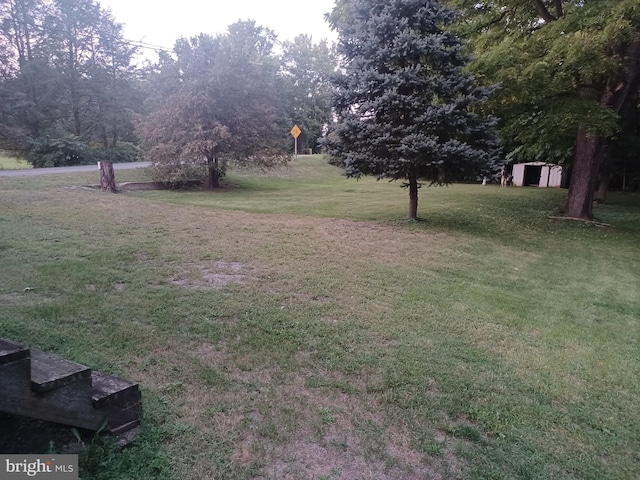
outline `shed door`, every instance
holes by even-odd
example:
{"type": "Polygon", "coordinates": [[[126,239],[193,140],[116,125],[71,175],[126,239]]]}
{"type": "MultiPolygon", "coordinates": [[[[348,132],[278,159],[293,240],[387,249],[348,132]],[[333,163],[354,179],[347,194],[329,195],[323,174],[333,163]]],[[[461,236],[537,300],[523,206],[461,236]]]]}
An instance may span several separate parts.
{"type": "Polygon", "coordinates": [[[541,169],[541,173],[539,181],[539,186],[542,187],[548,187],[549,180],[550,170],[549,166],[543,166],[541,169]]]}
{"type": "Polygon", "coordinates": [[[515,164],[513,167],[513,184],[516,186],[523,186],[524,176],[524,165],[522,164],[515,164]]]}
{"type": "Polygon", "coordinates": [[[529,185],[534,186],[539,186],[541,178],[542,172],[542,166],[532,165],[526,165],[525,168],[523,185],[525,186],[529,185]]]}
{"type": "Polygon", "coordinates": [[[551,167],[551,171],[549,181],[549,187],[555,187],[557,188],[561,186],[562,180],[562,167],[558,166],[553,166],[555,167],[551,167]]]}

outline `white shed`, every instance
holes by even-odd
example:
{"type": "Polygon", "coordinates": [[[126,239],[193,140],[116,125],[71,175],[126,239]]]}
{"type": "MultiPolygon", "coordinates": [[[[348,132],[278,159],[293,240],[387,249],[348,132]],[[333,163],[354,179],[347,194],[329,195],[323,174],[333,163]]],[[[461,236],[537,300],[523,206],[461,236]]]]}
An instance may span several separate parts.
{"type": "Polygon", "coordinates": [[[542,162],[527,162],[513,165],[512,173],[514,186],[526,186],[553,187],[560,188],[562,179],[562,167],[558,165],[550,164],[542,162]]]}

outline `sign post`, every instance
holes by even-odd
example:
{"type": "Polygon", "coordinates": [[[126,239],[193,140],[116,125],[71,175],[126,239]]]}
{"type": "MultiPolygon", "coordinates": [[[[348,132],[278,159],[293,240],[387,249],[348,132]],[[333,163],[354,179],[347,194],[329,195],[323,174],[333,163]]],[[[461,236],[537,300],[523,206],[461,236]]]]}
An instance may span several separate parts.
{"type": "Polygon", "coordinates": [[[296,125],[294,125],[294,126],[290,132],[291,134],[294,138],[294,153],[296,160],[297,158],[297,139],[301,132],[300,128],[296,125]]]}

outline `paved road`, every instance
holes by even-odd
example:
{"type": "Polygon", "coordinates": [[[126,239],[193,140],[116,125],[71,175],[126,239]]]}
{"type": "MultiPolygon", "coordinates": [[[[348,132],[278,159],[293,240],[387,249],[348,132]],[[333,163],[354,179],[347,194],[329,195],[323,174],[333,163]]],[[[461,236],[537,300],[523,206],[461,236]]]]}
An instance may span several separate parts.
{"type": "MultiPolygon", "coordinates": [[[[89,172],[98,170],[97,165],[85,165],[81,166],[62,167],[50,168],[38,168],[14,170],[0,170],[0,177],[19,176],[29,176],[53,174],[64,173],[89,172]]],[[[114,170],[119,170],[146,167],[150,166],[150,162],[136,162],[134,163],[114,163],[114,170]]]]}

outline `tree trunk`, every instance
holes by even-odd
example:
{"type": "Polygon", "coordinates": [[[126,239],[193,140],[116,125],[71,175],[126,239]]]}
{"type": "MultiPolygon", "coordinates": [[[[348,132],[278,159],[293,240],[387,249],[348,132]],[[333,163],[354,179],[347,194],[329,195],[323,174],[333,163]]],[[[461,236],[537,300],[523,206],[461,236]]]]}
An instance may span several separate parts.
{"type": "Polygon", "coordinates": [[[114,113],[112,128],[112,142],[111,146],[115,148],[118,142],[118,134],[117,119],[115,114],[114,113]]]}
{"type": "Polygon", "coordinates": [[[109,148],[109,143],[108,134],[104,124],[101,126],[101,130],[102,144],[105,149],[109,148]]]}
{"type": "Polygon", "coordinates": [[[598,137],[594,134],[588,133],[584,127],[580,127],[577,134],[574,164],[573,164],[567,199],[564,208],[564,215],[568,217],[577,218],[587,220],[593,220],[593,194],[600,162],[600,156],[598,150],[598,137]]]}
{"type": "Polygon", "coordinates": [[[97,162],[100,170],[101,186],[101,191],[108,191],[112,193],[116,193],[115,176],[112,162],[106,161],[97,162]]]}
{"type": "Polygon", "coordinates": [[[220,184],[219,183],[220,172],[219,171],[219,162],[217,157],[213,156],[207,158],[208,168],[208,183],[207,185],[208,189],[212,189],[219,188],[220,184]]]}
{"type": "Polygon", "coordinates": [[[608,192],[610,181],[612,177],[611,173],[607,171],[599,173],[601,174],[598,177],[598,187],[595,196],[596,201],[603,204],[606,203],[606,197],[608,192]]]}
{"type": "Polygon", "coordinates": [[[408,219],[414,220],[417,219],[418,197],[418,189],[417,174],[415,168],[412,168],[409,173],[408,177],[409,187],[409,204],[408,219]]]}
{"type": "MultiPolygon", "coordinates": [[[[587,132],[581,126],[578,131],[575,156],[567,200],[564,209],[565,216],[589,220],[593,220],[593,213],[592,209],[595,187],[600,164],[602,160],[604,142],[600,141],[596,136],[587,132]]],[[[632,93],[637,86],[637,81],[640,76],[640,35],[637,35],[634,41],[628,45],[624,57],[629,61],[623,74],[619,77],[610,77],[599,101],[601,105],[612,108],[615,113],[619,115],[626,102],[632,98],[632,93]]]]}

